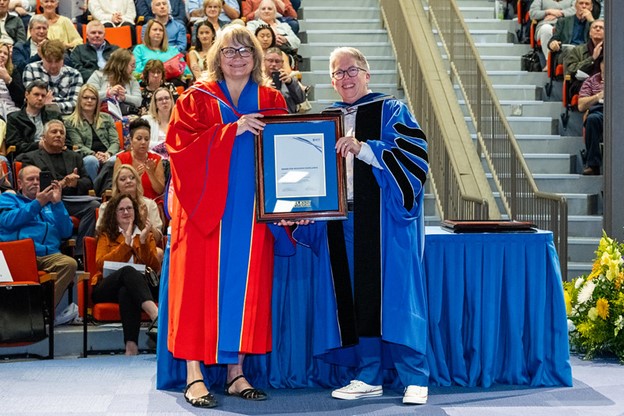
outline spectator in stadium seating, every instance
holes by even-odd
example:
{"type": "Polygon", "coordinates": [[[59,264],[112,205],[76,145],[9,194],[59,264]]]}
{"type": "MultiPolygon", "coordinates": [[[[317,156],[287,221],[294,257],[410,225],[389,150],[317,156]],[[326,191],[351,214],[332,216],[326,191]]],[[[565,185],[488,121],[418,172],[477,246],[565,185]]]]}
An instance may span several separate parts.
{"type": "MultiPolygon", "coordinates": [[[[133,166],[126,164],[120,166],[113,176],[112,185],[112,198],[122,193],[128,194],[135,198],[138,202],[140,207],[139,211],[143,220],[149,219],[156,242],[160,245],[163,235],[162,231],[163,224],[157,203],[152,199],[143,196],[144,191],[137,171],[133,166]]],[[[96,229],[101,225],[103,216],[108,203],[106,200],[100,206],[96,229]]]]}
{"type": "Polygon", "coordinates": [[[12,51],[12,55],[14,65],[21,73],[27,64],[41,60],[39,53],[39,47],[47,38],[48,28],[49,24],[46,18],[42,15],[35,15],[30,19],[28,29],[29,27],[30,38],[23,42],[19,42],[14,45],[12,51]]]}
{"type": "MultiPolygon", "coordinates": [[[[153,0],[151,6],[155,17],[149,21],[155,20],[159,22],[165,29],[168,41],[168,45],[175,47],[178,51],[183,53],[186,51],[187,43],[185,25],[170,16],[169,11],[169,5],[167,0],[153,0]]],[[[141,35],[145,43],[145,38],[147,35],[148,24],[143,27],[141,35]]]]}
{"type": "Polygon", "coordinates": [[[174,103],[173,96],[167,88],[161,87],[154,92],[149,108],[149,113],[141,117],[149,122],[151,135],[150,136],[149,150],[161,156],[164,161],[168,161],[169,157],[165,144],[165,140],[174,103]]]}
{"type": "Polygon", "coordinates": [[[69,214],[80,220],[77,235],[76,255],[83,255],[83,237],[94,235],[95,227],[95,210],[100,204],[94,200],[71,201],[71,197],[86,196],[93,187],[92,181],[85,170],[81,155],[66,148],[66,135],[64,123],[60,120],[52,120],[45,124],[40,148],[20,155],[16,159],[26,165],[34,165],[43,171],[51,172],[53,179],[58,181],[61,185],[63,202],[69,214]]]}
{"type": "Polygon", "coordinates": [[[283,53],[278,47],[270,47],[264,54],[264,67],[265,75],[271,80],[273,72],[279,74],[280,85],[276,86],[273,80],[270,81],[272,87],[278,89],[285,98],[289,113],[297,113],[297,105],[302,103],[306,100],[305,87],[293,76],[284,71],[283,66],[283,53]]]}
{"type": "Polygon", "coordinates": [[[19,111],[24,102],[24,95],[25,91],[21,75],[13,66],[11,59],[11,45],[0,42],[0,115],[5,121],[8,114],[15,111],[19,111]]]}
{"type": "Polygon", "coordinates": [[[564,66],[564,74],[574,76],[579,69],[590,76],[600,71],[598,59],[603,53],[604,29],[604,20],[598,19],[592,22],[590,26],[589,39],[586,43],[579,45],[570,50],[566,55],[563,62],[564,66]]]}
{"type": "Polygon", "coordinates": [[[540,41],[543,54],[546,59],[549,53],[548,45],[552,37],[555,25],[558,19],[563,17],[572,16],[575,12],[574,4],[575,0],[534,0],[530,6],[529,13],[531,19],[538,21],[535,31],[535,37],[540,41]]]}
{"type": "MultiPolygon", "coordinates": [[[[592,13],[592,0],[576,0],[575,5],[575,14],[573,15],[558,19],[553,36],[548,44],[549,50],[556,52],[562,49],[562,45],[579,45],[588,41],[589,26],[594,20],[592,13]]],[[[563,58],[562,56],[561,63],[563,58]]]]}
{"type": "MultiPolygon", "coordinates": [[[[168,14],[180,23],[185,27],[187,26],[186,8],[183,0],[167,0],[168,8],[168,14]]],[[[144,23],[154,18],[156,14],[153,9],[154,0],[135,0],[137,17],[144,16],[144,23]]]]}
{"type": "MultiPolygon", "coordinates": [[[[159,60],[163,63],[179,54],[181,50],[169,44],[168,34],[163,23],[156,19],[151,19],[143,29],[143,43],[138,45],[133,49],[133,53],[136,59],[136,65],[135,72],[139,73],[143,72],[144,67],[149,60],[155,59],[159,60]]],[[[183,76],[191,76],[192,72],[187,67],[183,76]]],[[[166,0],[154,0],[157,2],[166,2],[166,0]]]]}
{"type": "Polygon", "coordinates": [[[101,165],[106,162],[120,150],[120,144],[118,135],[113,118],[108,114],[100,112],[100,102],[97,88],[90,84],[84,84],[79,93],[76,110],[64,120],[68,145],[82,156],[85,168],[90,178],[94,182],[101,165]]]}
{"type": "Polygon", "coordinates": [[[165,81],[165,71],[163,63],[160,61],[155,59],[147,62],[142,73],[142,79],[140,83],[142,98],[142,103],[140,109],[140,114],[142,115],[147,114],[153,94],[158,88],[163,87],[169,90],[174,98],[174,102],[176,101],[179,95],[175,86],[173,83],[165,81]]]}
{"type": "Polygon", "coordinates": [[[2,25],[2,29],[0,32],[0,42],[12,45],[18,42],[22,42],[26,40],[26,35],[23,22],[19,17],[9,13],[9,0],[0,0],[0,24],[2,25]]]}
{"type": "MultiPolygon", "coordinates": [[[[266,53],[267,50],[272,47],[276,47],[276,37],[275,33],[271,27],[266,24],[262,24],[257,27],[255,31],[255,35],[263,49],[263,53],[266,53]]],[[[290,59],[288,55],[282,51],[282,55],[284,64],[283,68],[286,73],[291,74],[292,70],[290,63],[290,59]]]]}
{"type": "Polygon", "coordinates": [[[100,21],[107,27],[134,26],[136,15],[135,5],[133,0],[90,0],[88,4],[88,8],[93,18],[100,21]]]}
{"type": "Polygon", "coordinates": [[[36,80],[26,85],[25,94],[25,105],[18,111],[9,113],[7,117],[7,125],[6,146],[16,146],[16,156],[40,148],[40,140],[43,134],[44,125],[51,120],[61,120],[61,114],[53,110],[49,110],[45,108],[45,104],[46,100],[49,95],[49,87],[47,83],[41,80],[36,80]]]}
{"type": "Polygon", "coordinates": [[[60,112],[65,115],[71,114],[75,107],[79,90],[83,83],[81,74],[75,69],[64,64],[63,60],[65,51],[63,44],[60,40],[49,40],[41,45],[40,52],[42,59],[41,61],[28,64],[25,69],[23,75],[23,82],[26,85],[35,80],[40,80],[47,81],[50,88],[45,104],[57,104],[60,112]]]}
{"type": "Polygon", "coordinates": [[[18,16],[19,16],[22,21],[24,28],[28,27],[29,22],[35,11],[37,0],[11,0],[9,3],[9,12],[18,16]]]}
{"type": "Polygon", "coordinates": [[[67,210],[61,200],[61,186],[59,182],[55,181],[45,189],[40,189],[40,169],[36,166],[25,166],[20,171],[17,179],[18,193],[3,192],[0,196],[0,241],[12,241],[20,239],[29,238],[33,240],[36,252],[38,269],[58,273],[54,285],[54,302],[57,306],[68,287],[74,280],[77,268],[77,261],[71,257],[61,254],[60,249],[62,240],[71,237],[73,225],[67,210]]]}
{"type": "Polygon", "coordinates": [[[113,45],[105,40],[105,26],[98,20],[92,20],[86,25],[87,43],[76,46],[71,53],[71,58],[72,66],[80,72],[84,83],[90,78],[94,71],[103,69],[111,54],[118,49],[118,45],[113,45]]]}
{"type": "Polygon", "coordinates": [[[207,61],[206,61],[208,52],[216,37],[216,31],[212,24],[207,20],[197,22],[193,29],[197,31],[196,39],[194,43],[194,47],[189,51],[189,65],[193,74],[195,79],[199,79],[203,71],[207,71],[207,61]]]}
{"type": "Polygon", "coordinates": [[[95,86],[99,93],[99,97],[101,101],[113,98],[119,103],[123,115],[138,114],[139,108],[142,100],[140,87],[138,82],[133,76],[136,63],[136,59],[130,50],[120,48],[113,52],[110,57],[103,70],[98,70],[94,72],[87,82],[88,83],[95,86]]]}
{"type": "Polygon", "coordinates": [[[604,97],[604,58],[598,58],[599,62],[600,71],[584,81],[579,93],[578,109],[582,112],[587,112],[585,123],[585,137],[586,165],[583,171],[583,175],[599,175],[602,163],[602,157],[600,145],[603,141],[603,119],[604,97]]]}
{"type": "Polygon", "coordinates": [[[126,355],[138,355],[138,338],[140,331],[141,313],[146,312],[152,321],[147,334],[151,338],[155,340],[157,332],[158,307],[154,301],[158,295],[158,288],[151,287],[145,278],[144,273],[137,271],[134,267],[127,265],[103,278],[104,262],[109,261],[144,264],[156,272],[160,271],[161,264],[157,256],[156,244],[149,219],[144,220],[140,214],[140,204],[128,194],[119,194],[111,199],[98,230],[96,260],[98,272],[92,277],[91,284],[93,285],[92,298],[95,303],[108,302],[118,303],[122,324],[126,355]]]}
{"type": "MultiPolygon", "coordinates": [[[[220,14],[218,16],[218,21],[224,25],[229,23],[234,19],[240,18],[240,6],[238,0],[218,0],[220,14]]],[[[199,20],[203,20],[207,15],[207,0],[186,0],[190,23],[193,23],[199,20]]]]}
{"type": "Polygon", "coordinates": [[[72,49],[76,46],[83,43],[82,37],[78,32],[70,19],[64,16],[57,14],[56,11],[59,5],[59,0],[41,0],[41,6],[43,9],[43,14],[49,22],[48,33],[48,39],[61,40],[66,49],[72,49]]]}
{"type": "MultiPolygon", "coordinates": [[[[296,35],[299,31],[299,23],[297,19],[297,12],[293,7],[290,0],[271,0],[276,9],[276,13],[279,13],[278,20],[289,25],[296,35]]],[[[261,6],[262,0],[244,0],[242,3],[242,16],[246,17],[248,22],[252,21],[252,20],[261,18],[259,10],[261,6]]]]}
{"type": "Polygon", "coordinates": [[[144,191],[144,195],[149,198],[154,199],[162,195],[165,187],[165,175],[161,156],[148,150],[151,139],[151,129],[148,121],[140,118],[130,122],[130,127],[131,149],[118,154],[115,161],[114,173],[124,164],[130,164],[136,169],[141,179],[144,191]]]}
{"type": "Polygon", "coordinates": [[[229,23],[220,19],[221,12],[222,8],[221,0],[204,0],[204,18],[196,20],[192,28],[191,39],[192,44],[196,44],[197,33],[198,27],[200,23],[207,21],[211,24],[214,29],[215,35],[218,34],[222,27],[223,27],[229,23]]]}
{"type": "Polygon", "coordinates": [[[259,25],[266,24],[272,28],[276,35],[276,46],[288,54],[295,53],[299,47],[301,42],[288,24],[277,20],[276,9],[275,3],[271,0],[261,0],[258,6],[257,15],[257,19],[253,20],[247,22],[247,27],[253,34],[259,25]]]}

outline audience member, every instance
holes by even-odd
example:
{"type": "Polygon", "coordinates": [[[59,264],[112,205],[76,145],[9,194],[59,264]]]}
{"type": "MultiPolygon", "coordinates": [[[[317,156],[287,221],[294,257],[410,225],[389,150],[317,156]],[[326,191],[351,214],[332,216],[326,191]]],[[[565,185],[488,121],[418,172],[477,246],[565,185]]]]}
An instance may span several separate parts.
{"type": "Polygon", "coordinates": [[[200,21],[193,27],[196,32],[196,38],[194,42],[194,47],[189,52],[189,65],[195,79],[199,79],[203,71],[207,71],[207,63],[206,61],[208,52],[216,37],[216,31],[212,24],[208,20],[200,21]]]}
{"type": "Polygon", "coordinates": [[[575,0],[534,0],[531,5],[529,11],[530,18],[538,22],[535,31],[535,37],[540,41],[543,54],[546,59],[549,53],[548,45],[552,37],[555,25],[558,19],[562,17],[572,16],[575,12],[574,4],[575,0]]]}
{"type": "Polygon", "coordinates": [[[12,45],[18,42],[22,42],[26,40],[26,34],[22,20],[22,19],[15,15],[9,13],[9,0],[0,0],[0,29],[0,42],[7,44],[12,45]]]}
{"type": "Polygon", "coordinates": [[[142,72],[140,86],[141,86],[142,102],[140,109],[140,115],[147,114],[153,94],[158,88],[163,87],[169,90],[174,98],[174,102],[178,99],[178,91],[173,83],[165,81],[165,71],[163,63],[161,61],[154,59],[147,62],[142,72]]]}
{"type": "Polygon", "coordinates": [[[46,82],[40,80],[36,80],[26,85],[25,94],[25,105],[18,111],[8,114],[7,119],[7,127],[6,146],[15,146],[16,150],[14,155],[18,155],[35,150],[41,147],[40,140],[43,134],[44,126],[51,120],[61,120],[61,114],[53,110],[49,110],[45,108],[45,104],[46,100],[49,95],[49,88],[46,82]]]}
{"type": "Polygon", "coordinates": [[[107,27],[134,26],[136,15],[135,5],[133,0],[90,0],[88,4],[88,9],[93,17],[93,19],[99,20],[101,22],[107,27]]]}
{"type": "MultiPolygon", "coordinates": [[[[168,12],[171,16],[185,27],[187,26],[186,8],[183,0],[165,0],[168,4],[168,12]]],[[[135,0],[137,16],[143,16],[146,22],[154,18],[155,14],[153,10],[153,4],[155,0],[135,0]]]]}
{"type": "Polygon", "coordinates": [[[158,288],[148,285],[144,272],[140,272],[130,264],[142,264],[149,267],[156,272],[160,271],[161,264],[157,257],[156,244],[149,219],[141,219],[140,206],[134,198],[127,194],[119,194],[110,200],[98,230],[96,258],[97,272],[92,278],[92,300],[97,303],[108,302],[118,303],[122,324],[126,355],[138,355],[138,341],[142,311],[146,312],[152,321],[147,334],[155,341],[157,328],[158,307],[154,301],[158,296],[158,288]],[[128,263],[129,264],[107,275],[104,269],[107,261],[128,263]]]}
{"type": "MultiPolygon", "coordinates": [[[[159,60],[163,63],[179,54],[181,52],[174,46],[169,45],[168,36],[164,26],[160,21],[153,19],[148,22],[143,29],[143,43],[138,45],[133,49],[133,53],[136,59],[136,64],[135,73],[142,73],[146,63],[150,60],[155,59],[159,60]]],[[[192,72],[187,67],[184,75],[191,76],[192,72]]],[[[154,0],[160,2],[164,0],[154,0]]]]}
{"type": "Polygon", "coordinates": [[[271,86],[279,90],[284,97],[290,113],[297,113],[297,105],[303,103],[306,99],[305,87],[293,76],[284,71],[283,66],[283,53],[278,47],[271,47],[264,54],[264,68],[266,76],[271,80],[271,86]],[[275,85],[277,80],[279,85],[275,85]]]}
{"type": "MultiPolygon", "coordinates": [[[[112,198],[122,193],[128,194],[137,200],[140,208],[139,210],[140,216],[144,221],[149,220],[152,227],[152,232],[158,245],[161,242],[163,237],[163,224],[160,212],[157,203],[153,199],[147,198],[143,195],[144,191],[140,181],[138,173],[135,168],[130,165],[124,164],[114,174],[112,180],[112,198]]],[[[108,202],[106,201],[100,205],[98,218],[96,228],[100,227],[108,202]]]]}
{"type": "Polygon", "coordinates": [[[600,71],[586,80],[582,85],[579,94],[578,109],[582,112],[587,112],[585,122],[585,141],[586,161],[583,175],[599,175],[602,163],[602,153],[599,145],[603,142],[603,119],[604,97],[604,68],[605,64],[603,58],[598,58],[599,62],[600,71]]]}
{"type": "MultiPolygon", "coordinates": [[[[262,47],[264,54],[270,47],[276,47],[276,36],[273,30],[270,25],[264,24],[260,24],[256,29],[254,33],[259,42],[262,47]]],[[[286,53],[282,51],[282,56],[284,64],[283,68],[286,73],[291,74],[292,70],[290,63],[290,58],[286,53]]]]}
{"type": "Polygon", "coordinates": [[[149,144],[151,140],[151,130],[149,122],[143,119],[136,119],[130,123],[130,129],[131,149],[118,154],[115,161],[114,173],[124,164],[132,165],[137,171],[141,180],[145,196],[152,199],[159,197],[164,192],[165,184],[165,178],[164,169],[161,156],[155,153],[149,151],[149,144]]]}
{"type": "MultiPolygon", "coordinates": [[[[170,15],[170,12],[168,0],[153,0],[151,6],[154,16],[150,21],[154,20],[157,21],[165,28],[169,46],[174,47],[179,51],[177,52],[185,53],[187,48],[186,29],[186,25],[170,15]]],[[[145,43],[149,23],[142,28],[142,37],[145,43]]]]}
{"type": "Polygon", "coordinates": [[[19,17],[22,21],[24,28],[28,27],[30,20],[34,13],[37,4],[37,0],[10,0],[9,5],[9,12],[19,17]]]}
{"type": "Polygon", "coordinates": [[[61,186],[63,202],[69,214],[80,220],[77,235],[76,255],[82,255],[83,249],[83,237],[94,235],[95,225],[95,210],[99,205],[98,201],[92,200],[73,199],[77,196],[86,196],[93,187],[92,182],[84,168],[81,155],[65,148],[66,141],[65,126],[61,120],[52,120],[45,124],[40,148],[20,155],[16,159],[26,165],[34,165],[43,171],[51,172],[53,179],[58,181],[61,186]]]}
{"type": "Polygon", "coordinates": [[[41,45],[40,52],[42,60],[38,62],[34,62],[27,65],[23,74],[23,81],[26,86],[31,82],[37,80],[42,80],[48,82],[49,89],[45,104],[56,104],[62,114],[67,115],[72,113],[75,107],[79,90],[83,83],[81,74],[75,69],[63,64],[63,60],[65,49],[61,41],[57,40],[48,40],[41,45]]]}
{"type": "Polygon", "coordinates": [[[13,66],[11,59],[11,45],[0,42],[0,115],[5,121],[8,114],[15,111],[19,111],[24,102],[24,95],[25,91],[21,75],[13,66]]]}
{"type": "Polygon", "coordinates": [[[22,73],[27,64],[41,60],[39,53],[39,48],[43,42],[47,39],[48,28],[49,24],[46,18],[42,15],[34,15],[29,22],[29,28],[30,38],[23,42],[16,43],[13,47],[12,54],[13,62],[16,68],[22,73]]]}
{"type": "Polygon", "coordinates": [[[579,70],[590,76],[600,71],[598,59],[603,54],[604,28],[604,20],[598,19],[592,22],[590,26],[589,39],[586,43],[579,45],[571,49],[566,55],[563,61],[564,69],[564,74],[574,76],[579,70]]]}
{"type": "Polygon", "coordinates": [[[48,39],[53,40],[59,40],[62,42],[66,49],[72,49],[76,46],[83,43],[82,37],[78,32],[71,20],[64,16],[57,14],[56,11],[59,5],[59,0],[41,0],[41,6],[43,9],[43,16],[45,16],[49,23],[48,32],[48,39]]]}
{"type": "Polygon", "coordinates": [[[256,20],[247,21],[247,26],[253,34],[259,25],[266,24],[272,28],[276,35],[276,46],[288,54],[295,53],[301,43],[299,39],[288,24],[278,21],[277,19],[275,3],[271,0],[261,0],[258,7],[256,20]]]}
{"type": "Polygon", "coordinates": [[[120,150],[120,142],[113,118],[108,114],[100,112],[100,101],[98,97],[98,90],[92,84],[84,84],[79,93],[76,107],[73,113],[65,119],[66,134],[69,147],[73,149],[83,157],[84,166],[91,180],[95,182],[100,166],[106,162],[120,150]]]}
{"type": "Polygon", "coordinates": [[[149,108],[148,114],[144,115],[143,119],[147,120],[150,126],[151,135],[150,137],[149,150],[161,156],[164,161],[168,161],[169,157],[165,144],[165,140],[174,103],[172,94],[167,88],[161,87],[154,92],[149,108]]]}
{"type": "Polygon", "coordinates": [[[119,103],[121,111],[123,115],[138,114],[142,99],[140,87],[138,82],[133,75],[136,64],[136,60],[132,52],[126,49],[116,49],[111,55],[103,70],[98,70],[94,72],[87,82],[95,87],[99,92],[99,97],[101,101],[108,99],[114,99],[119,103]]]}
{"type": "MultiPolygon", "coordinates": [[[[592,12],[592,0],[576,0],[575,5],[575,14],[573,15],[558,19],[552,38],[548,44],[548,48],[554,52],[562,51],[562,45],[569,49],[571,45],[579,45],[588,41],[589,26],[594,19],[592,12]]],[[[563,62],[563,55],[557,60],[563,62]]]]}
{"type": "Polygon", "coordinates": [[[222,0],[204,0],[203,3],[204,12],[202,13],[202,17],[194,20],[192,29],[191,34],[191,40],[192,44],[195,44],[197,39],[197,32],[199,24],[206,21],[210,23],[213,28],[216,36],[216,34],[220,31],[222,27],[229,23],[225,21],[220,20],[220,18],[222,7],[222,0]]]}
{"type": "MultiPolygon", "coordinates": [[[[271,0],[275,7],[276,11],[280,16],[277,20],[288,24],[292,29],[295,34],[299,32],[299,24],[297,20],[297,11],[294,9],[290,0],[271,0]]],[[[242,16],[246,17],[248,22],[260,18],[260,11],[262,0],[244,0],[242,3],[242,16]]]]}
{"type": "Polygon", "coordinates": [[[68,287],[74,280],[77,268],[77,262],[71,257],[61,254],[60,249],[63,240],[71,236],[73,227],[71,219],[64,205],[61,201],[61,185],[58,181],[54,181],[46,189],[40,190],[40,169],[36,166],[24,166],[17,175],[18,193],[3,192],[0,196],[0,241],[12,241],[20,239],[29,238],[33,240],[36,252],[38,269],[58,273],[54,285],[54,304],[58,305],[68,287]]]}
{"type": "Polygon", "coordinates": [[[92,20],[86,25],[87,43],[76,46],[71,53],[71,58],[72,66],[80,72],[84,83],[88,81],[94,71],[103,69],[111,54],[119,47],[111,44],[105,40],[105,26],[98,20],[92,20]]]}
{"type": "MultiPolygon", "coordinates": [[[[234,19],[240,18],[240,3],[236,0],[218,0],[220,14],[218,16],[218,21],[223,23],[223,25],[230,23],[234,19]]],[[[207,15],[207,0],[186,0],[190,23],[193,23],[199,20],[204,20],[207,15]]]]}

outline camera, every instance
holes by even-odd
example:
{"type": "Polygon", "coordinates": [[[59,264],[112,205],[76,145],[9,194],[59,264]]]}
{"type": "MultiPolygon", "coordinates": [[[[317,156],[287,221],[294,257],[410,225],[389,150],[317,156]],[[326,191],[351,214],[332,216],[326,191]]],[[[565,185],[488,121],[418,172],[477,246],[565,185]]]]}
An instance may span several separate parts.
{"type": "Polygon", "coordinates": [[[276,71],[275,71],[271,73],[271,76],[276,89],[280,90],[282,85],[282,81],[280,79],[280,72],[276,71]]]}

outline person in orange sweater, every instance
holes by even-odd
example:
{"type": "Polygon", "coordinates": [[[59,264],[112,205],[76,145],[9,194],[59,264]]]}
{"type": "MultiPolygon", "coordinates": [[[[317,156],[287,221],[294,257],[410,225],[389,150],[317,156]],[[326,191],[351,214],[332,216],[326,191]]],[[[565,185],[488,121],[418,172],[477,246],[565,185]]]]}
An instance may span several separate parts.
{"type": "Polygon", "coordinates": [[[148,266],[156,272],[160,271],[161,265],[157,255],[156,244],[149,219],[142,220],[139,205],[131,195],[122,193],[114,197],[109,201],[101,223],[97,229],[98,238],[97,242],[96,261],[98,271],[92,279],[92,298],[95,303],[110,302],[119,304],[125,343],[126,355],[138,355],[138,338],[141,320],[141,312],[145,311],[152,320],[147,334],[155,340],[157,333],[157,326],[158,307],[154,301],[158,288],[151,287],[143,274],[130,265],[124,266],[103,278],[104,261],[109,261],[142,264],[148,266]]]}

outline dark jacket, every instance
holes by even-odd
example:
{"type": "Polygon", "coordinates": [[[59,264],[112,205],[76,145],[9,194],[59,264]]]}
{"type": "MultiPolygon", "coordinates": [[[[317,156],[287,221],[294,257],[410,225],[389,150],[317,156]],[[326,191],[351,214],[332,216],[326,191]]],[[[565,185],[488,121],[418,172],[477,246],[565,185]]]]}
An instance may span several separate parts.
{"type": "Polygon", "coordinates": [[[25,88],[23,84],[21,71],[14,68],[11,76],[12,80],[10,84],[7,85],[7,88],[12,99],[16,107],[22,107],[24,103],[25,88]]]}
{"type": "MultiPolygon", "coordinates": [[[[171,9],[170,14],[173,18],[181,22],[186,27],[188,22],[187,20],[185,6],[182,0],[170,0],[171,9]]],[[[147,23],[150,20],[154,18],[151,7],[151,0],[135,0],[136,12],[137,17],[142,16],[144,17],[143,25],[147,23]]]]}
{"type": "MultiPolygon", "coordinates": [[[[70,57],[71,59],[71,66],[78,70],[81,74],[85,84],[93,72],[99,69],[97,59],[97,53],[95,48],[89,43],[76,46],[71,53],[70,57]]],[[[104,60],[108,61],[110,55],[119,47],[109,43],[106,40],[103,53],[104,60]]]]}
{"type": "Polygon", "coordinates": [[[20,161],[25,165],[33,165],[38,167],[43,171],[47,171],[51,172],[53,179],[60,181],[66,176],[71,173],[76,169],[80,177],[76,187],[65,187],[62,191],[63,196],[87,195],[89,190],[93,188],[93,184],[86,171],[83,164],[83,160],[81,155],[70,150],[63,150],[62,156],[65,168],[61,171],[57,171],[53,165],[50,155],[42,148],[19,155],[15,160],[20,161]]]}
{"type": "MultiPolygon", "coordinates": [[[[19,111],[13,112],[7,115],[7,125],[6,146],[16,146],[16,155],[38,149],[39,145],[37,140],[35,140],[36,127],[27,114],[25,106],[19,111]]],[[[47,111],[43,108],[41,114],[43,124],[53,119],[62,120],[60,113],[52,111],[47,111]]]]}
{"type": "Polygon", "coordinates": [[[5,30],[9,36],[13,39],[14,43],[20,42],[24,42],[26,39],[26,34],[23,23],[21,18],[11,14],[7,14],[5,22],[5,30]]]}
{"type": "MultiPolygon", "coordinates": [[[[15,68],[19,70],[20,74],[23,73],[24,68],[30,63],[40,61],[41,57],[37,54],[30,56],[31,48],[31,40],[29,37],[28,40],[22,41],[14,45],[12,51],[12,61],[15,68]]],[[[66,53],[64,57],[64,65],[72,66],[70,56],[66,53]]]]}
{"type": "MultiPolygon", "coordinates": [[[[549,42],[549,47],[552,41],[558,41],[564,44],[570,44],[572,38],[574,25],[576,20],[576,15],[572,15],[564,18],[559,18],[557,21],[552,38],[549,42]]],[[[589,29],[591,22],[584,21],[584,42],[587,42],[589,38],[589,29]]]]}

